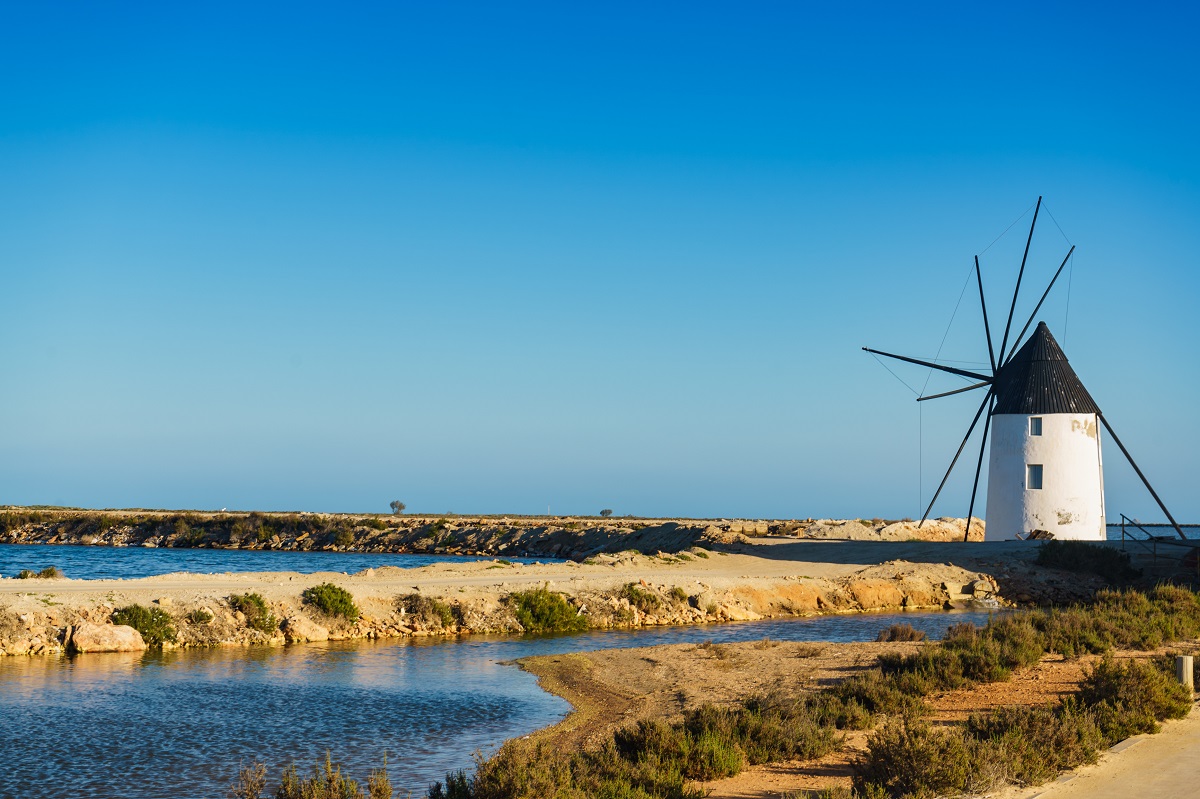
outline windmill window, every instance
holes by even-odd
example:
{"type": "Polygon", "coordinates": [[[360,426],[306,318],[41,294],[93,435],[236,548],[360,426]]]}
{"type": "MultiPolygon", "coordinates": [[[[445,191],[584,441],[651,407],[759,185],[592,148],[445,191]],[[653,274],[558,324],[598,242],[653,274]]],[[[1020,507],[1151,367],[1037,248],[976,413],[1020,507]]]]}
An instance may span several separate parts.
{"type": "Polygon", "coordinates": [[[1032,490],[1040,490],[1043,486],[1043,465],[1039,464],[1029,464],[1027,467],[1027,483],[1026,488],[1032,490]]]}
{"type": "Polygon", "coordinates": [[[1042,417],[1030,417],[1029,421],[1030,425],[1030,436],[1042,436],[1042,417]]]}

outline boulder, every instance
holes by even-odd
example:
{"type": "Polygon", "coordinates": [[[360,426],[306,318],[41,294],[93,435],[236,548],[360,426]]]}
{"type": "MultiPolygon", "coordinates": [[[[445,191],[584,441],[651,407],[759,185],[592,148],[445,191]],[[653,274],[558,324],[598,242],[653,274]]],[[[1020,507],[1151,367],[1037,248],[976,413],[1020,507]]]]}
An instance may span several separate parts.
{"type": "Polygon", "coordinates": [[[323,626],[303,616],[294,616],[286,618],[283,624],[283,629],[286,640],[291,643],[315,641],[325,641],[329,639],[329,630],[323,626]]]}
{"type": "Polygon", "coordinates": [[[70,645],[75,652],[121,652],[144,651],[147,647],[141,635],[135,628],[125,625],[97,624],[83,621],[71,632],[70,645]]]}

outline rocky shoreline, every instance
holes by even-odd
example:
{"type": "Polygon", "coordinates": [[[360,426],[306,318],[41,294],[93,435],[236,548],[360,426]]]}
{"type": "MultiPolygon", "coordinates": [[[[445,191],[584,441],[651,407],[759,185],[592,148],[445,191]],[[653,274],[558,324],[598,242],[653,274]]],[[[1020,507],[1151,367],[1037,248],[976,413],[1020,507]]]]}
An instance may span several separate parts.
{"type": "Polygon", "coordinates": [[[593,556],[588,563],[514,564],[501,561],[441,564],[416,569],[378,568],[352,575],[277,573],[210,575],[176,574],[132,580],[0,579],[0,652],[7,655],[61,655],[71,651],[139,650],[147,646],[135,630],[112,624],[118,608],[137,605],[160,611],[175,629],[175,640],[166,647],[278,645],[311,641],[525,633],[518,612],[522,594],[543,589],[565,601],[587,629],[630,628],[737,621],[833,613],[952,607],[978,601],[994,605],[1004,602],[996,582],[990,575],[951,565],[896,561],[870,566],[799,563],[694,547],[669,555],[650,556],[633,553],[593,556]],[[350,592],[362,613],[354,622],[328,617],[302,599],[305,589],[328,581],[350,592]],[[260,595],[274,622],[266,626],[247,616],[235,599],[250,593],[260,595]]]}
{"type": "MultiPolygon", "coordinates": [[[[911,520],[709,520],[572,517],[359,515],[296,513],[225,513],[124,510],[10,509],[0,511],[0,543],[305,551],[325,551],[514,557],[552,557],[581,561],[599,554],[635,550],[643,553],[676,552],[695,546],[709,547],[744,544],[756,537],[781,537],[798,539],[884,541],[963,541],[965,519],[931,519],[920,528],[911,520]]],[[[984,524],[976,518],[971,525],[970,541],[982,541],[984,524]]]]}

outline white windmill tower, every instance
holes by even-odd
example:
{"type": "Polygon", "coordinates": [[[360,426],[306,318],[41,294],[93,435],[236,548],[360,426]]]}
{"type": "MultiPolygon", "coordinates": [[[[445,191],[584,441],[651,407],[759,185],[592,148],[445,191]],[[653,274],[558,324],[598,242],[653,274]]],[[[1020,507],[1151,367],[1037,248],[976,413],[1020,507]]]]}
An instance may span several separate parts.
{"type": "Polygon", "coordinates": [[[969,533],[988,432],[992,431],[985,540],[1009,540],[1047,533],[1057,539],[1102,540],[1106,538],[1100,427],[1104,427],[1182,538],[1182,530],[1138,467],[1072,368],[1045,323],[1040,321],[1028,340],[1021,342],[1073,252],[1071,248],[1005,357],[1013,316],[1042,197],[1038,198],[997,360],[990,332],[978,256],[975,265],[991,372],[991,376],[863,347],[867,351],[979,381],[960,389],[918,398],[919,402],[987,387],[986,395],[922,519],[923,525],[981,417],[987,411],[969,508],[966,535],[969,533]]]}

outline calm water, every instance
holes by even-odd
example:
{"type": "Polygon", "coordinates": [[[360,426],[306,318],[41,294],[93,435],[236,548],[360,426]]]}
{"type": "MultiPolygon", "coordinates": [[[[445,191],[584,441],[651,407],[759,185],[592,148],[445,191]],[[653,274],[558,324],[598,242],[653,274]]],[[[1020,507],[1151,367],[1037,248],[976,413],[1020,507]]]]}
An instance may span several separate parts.
{"type": "MultiPolygon", "coordinates": [[[[78,579],[130,579],[177,572],[210,573],[280,571],[311,573],[325,571],[351,573],[383,566],[416,567],[443,562],[489,560],[493,559],[468,556],[243,550],[191,549],[60,545],[24,545],[0,544],[0,576],[13,577],[23,569],[38,571],[49,566],[57,566],[68,577],[78,579]]],[[[554,559],[507,558],[518,563],[555,562],[554,559]]]]}
{"type": "Polygon", "coordinates": [[[363,777],[387,755],[394,786],[420,797],[429,783],[453,769],[469,766],[474,750],[490,751],[507,738],[523,735],[554,722],[568,710],[567,703],[540,690],[532,676],[502,662],[529,655],[682,642],[759,640],[846,642],[868,640],[899,617],[937,638],[951,622],[986,622],[987,612],[916,612],[899,614],[871,614],[587,634],[532,639],[476,637],[434,643],[346,642],[275,648],[203,650],[153,654],[92,654],[69,659],[0,657],[0,798],[13,799],[69,797],[83,799],[216,799],[224,796],[240,761],[263,760],[277,777],[280,767],[294,760],[305,768],[330,750],[354,776],[363,777]]]}
{"type": "MultiPolygon", "coordinates": [[[[1144,528],[1153,536],[1167,536],[1173,538],[1177,535],[1173,527],[1165,525],[1157,525],[1144,528]]],[[[1108,524],[1105,537],[1110,541],[1120,541],[1122,534],[1121,524],[1108,524]]],[[[1189,539],[1200,538],[1200,528],[1191,525],[1182,527],[1184,536],[1189,539]]],[[[1131,525],[1127,525],[1127,534],[1131,537],[1137,539],[1143,539],[1147,537],[1147,533],[1131,525]]]]}

